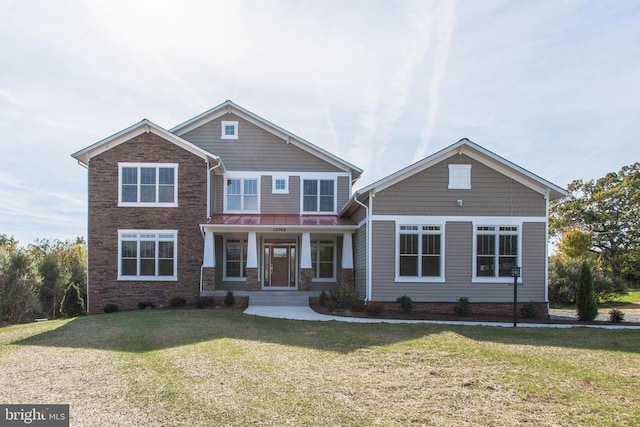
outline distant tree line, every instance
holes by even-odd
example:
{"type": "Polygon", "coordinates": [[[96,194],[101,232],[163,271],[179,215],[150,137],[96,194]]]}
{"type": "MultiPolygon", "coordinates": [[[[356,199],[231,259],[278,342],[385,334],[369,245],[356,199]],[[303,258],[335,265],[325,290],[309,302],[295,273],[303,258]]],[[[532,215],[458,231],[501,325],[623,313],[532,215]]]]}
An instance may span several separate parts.
{"type": "Polygon", "coordinates": [[[71,301],[75,291],[72,289],[64,307],[73,307],[72,313],[63,308],[63,314],[79,315],[78,307],[86,301],[87,249],[85,240],[80,237],[73,241],[66,241],[42,239],[23,248],[15,238],[0,233],[0,324],[19,323],[41,318],[53,319],[59,317],[65,291],[70,287],[75,287],[77,297],[71,301]]]}
{"type": "Polygon", "coordinates": [[[625,294],[629,288],[640,289],[640,163],[635,163],[629,166],[625,166],[618,172],[612,172],[599,179],[586,181],[576,180],[569,185],[570,196],[552,204],[549,225],[550,235],[557,240],[557,252],[550,258],[549,281],[549,296],[552,303],[571,305],[576,302],[576,292],[582,264],[586,262],[593,272],[594,290],[597,298],[602,301],[617,295],[625,294]]]}

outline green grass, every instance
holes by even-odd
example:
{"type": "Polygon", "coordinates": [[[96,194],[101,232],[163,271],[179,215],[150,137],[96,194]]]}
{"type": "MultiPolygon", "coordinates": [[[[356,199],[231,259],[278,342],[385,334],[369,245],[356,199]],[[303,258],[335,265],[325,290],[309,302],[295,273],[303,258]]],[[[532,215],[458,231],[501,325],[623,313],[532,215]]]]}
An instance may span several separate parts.
{"type": "Polygon", "coordinates": [[[638,330],[558,329],[519,329],[426,325],[353,324],[334,322],[306,322],[250,317],[236,310],[216,309],[208,310],[144,310],[0,328],[0,403],[70,403],[72,425],[210,426],[215,425],[399,425],[640,425],[640,334],[638,330]]]}
{"type": "Polygon", "coordinates": [[[612,303],[635,304],[640,304],[640,289],[634,289],[627,292],[629,293],[623,296],[617,297],[610,302],[612,303]]]}

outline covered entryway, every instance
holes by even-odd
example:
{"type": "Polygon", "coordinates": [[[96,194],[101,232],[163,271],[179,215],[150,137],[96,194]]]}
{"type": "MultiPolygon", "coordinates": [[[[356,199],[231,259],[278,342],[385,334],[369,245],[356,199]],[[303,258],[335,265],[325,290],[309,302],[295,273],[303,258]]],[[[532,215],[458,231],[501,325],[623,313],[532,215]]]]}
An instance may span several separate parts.
{"type": "Polygon", "coordinates": [[[296,242],[287,243],[277,242],[265,242],[263,248],[263,263],[262,267],[263,275],[263,289],[295,289],[297,282],[296,242]]]}

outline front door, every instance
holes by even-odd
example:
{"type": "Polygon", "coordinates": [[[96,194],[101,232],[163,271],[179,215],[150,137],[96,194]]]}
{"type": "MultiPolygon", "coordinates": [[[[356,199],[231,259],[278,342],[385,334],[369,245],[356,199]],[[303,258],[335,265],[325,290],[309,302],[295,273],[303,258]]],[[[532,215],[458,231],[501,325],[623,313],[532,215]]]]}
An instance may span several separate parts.
{"type": "Polygon", "coordinates": [[[296,284],[296,248],[295,244],[282,243],[265,244],[264,249],[263,265],[264,279],[263,286],[266,288],[295,288],[296,284]]]}

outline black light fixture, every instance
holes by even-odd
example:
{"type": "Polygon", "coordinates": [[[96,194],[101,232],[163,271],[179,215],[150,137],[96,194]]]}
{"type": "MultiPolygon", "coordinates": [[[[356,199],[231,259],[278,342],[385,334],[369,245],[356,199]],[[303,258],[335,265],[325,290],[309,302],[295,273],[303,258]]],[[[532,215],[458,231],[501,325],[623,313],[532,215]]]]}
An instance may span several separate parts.
{"type": "Polygon", "coordinates": [[[514,265],[511,268],[511,275],[514,279],[513,288],[514,286],[514,292],[513,313],[513,324],[514,328],[517,327],[517,295],[518,279],[521,275],[521,267],[514,265]]]}

